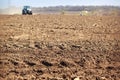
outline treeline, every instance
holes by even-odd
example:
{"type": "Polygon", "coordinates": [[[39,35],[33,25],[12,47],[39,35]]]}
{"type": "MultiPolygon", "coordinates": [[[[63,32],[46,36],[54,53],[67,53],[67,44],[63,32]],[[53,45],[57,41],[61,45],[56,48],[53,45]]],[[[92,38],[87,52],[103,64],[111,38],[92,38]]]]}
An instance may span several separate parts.
{"type": "Polygon", "coordinates": [[[74,12],[79,11],[95,11],[100,10],[105,11],[116,10],[120,10],[120,7],[116,6],[51,6],[49,7],[32,7],[32,10],[37,13],[42,12],[55,12],[68,11],[76,11],[74,12]]]}

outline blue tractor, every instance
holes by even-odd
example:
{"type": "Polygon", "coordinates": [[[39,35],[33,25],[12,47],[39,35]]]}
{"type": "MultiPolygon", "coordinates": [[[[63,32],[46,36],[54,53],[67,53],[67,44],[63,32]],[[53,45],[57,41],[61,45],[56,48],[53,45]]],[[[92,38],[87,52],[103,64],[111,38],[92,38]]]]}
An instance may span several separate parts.
{"type": "Polygon", "coordinates": [[[32,15],[32,11],[30,6],[24,6],[22,10],[22,14],[25,15],[32,15]]]}

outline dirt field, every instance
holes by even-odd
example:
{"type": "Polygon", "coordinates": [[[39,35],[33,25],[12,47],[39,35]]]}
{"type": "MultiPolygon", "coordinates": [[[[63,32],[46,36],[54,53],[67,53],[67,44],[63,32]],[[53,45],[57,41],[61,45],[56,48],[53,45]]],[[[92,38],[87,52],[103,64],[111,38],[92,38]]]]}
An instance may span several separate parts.
{"type": "Polygon", "coordinates": [[[90,16],[68,15],[35,15],[31,16],[11,15],[12,16],[5,15],[1,15],[0,18],[0,80],[75,80],[74,77],[79,77],[79,80],[120,80],[120,16],[90,16]]]}

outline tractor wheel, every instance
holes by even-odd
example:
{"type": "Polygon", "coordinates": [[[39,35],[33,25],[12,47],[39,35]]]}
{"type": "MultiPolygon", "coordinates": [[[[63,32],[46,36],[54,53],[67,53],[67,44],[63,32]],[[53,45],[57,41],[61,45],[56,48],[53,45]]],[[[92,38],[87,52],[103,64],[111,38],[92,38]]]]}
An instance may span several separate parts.
{"type": "Polygon", "coordinates": [[[30,12],[29,15],[32,15],[32,12],[30,12]]]}
{"type": "Polygon", "coordinates": [[[23,10],[22,13],[22,15],[26,15],[26,11],[23,10]]]}

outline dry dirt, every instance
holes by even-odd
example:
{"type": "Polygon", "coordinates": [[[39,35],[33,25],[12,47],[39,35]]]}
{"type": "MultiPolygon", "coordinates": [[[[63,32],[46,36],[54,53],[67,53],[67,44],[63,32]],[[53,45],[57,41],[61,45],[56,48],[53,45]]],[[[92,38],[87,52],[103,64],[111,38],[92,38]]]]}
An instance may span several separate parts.
{"type": "Polygon", "coordinates": [[[73,77],[78,77],[82,80],[120,80],[120,16],[90,16],[68,15],[57,15],[53,14],[55,15],[34,15],[30,16],[26,15],[27,16],[15,15],[1,15],[0,18],[0,80],[74,80],[73,77]]]}

